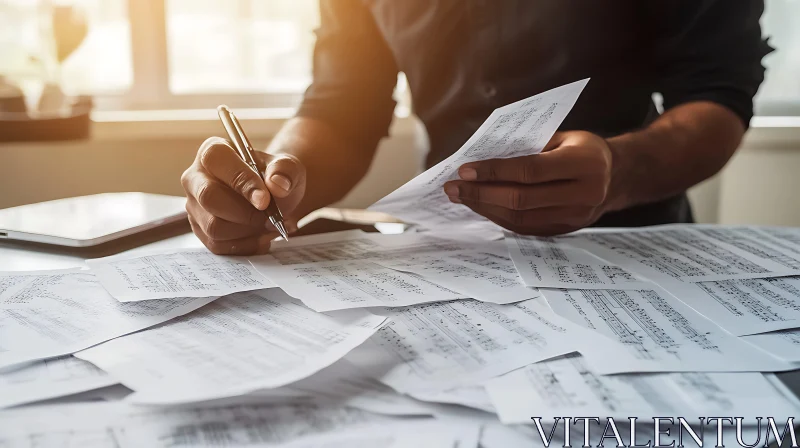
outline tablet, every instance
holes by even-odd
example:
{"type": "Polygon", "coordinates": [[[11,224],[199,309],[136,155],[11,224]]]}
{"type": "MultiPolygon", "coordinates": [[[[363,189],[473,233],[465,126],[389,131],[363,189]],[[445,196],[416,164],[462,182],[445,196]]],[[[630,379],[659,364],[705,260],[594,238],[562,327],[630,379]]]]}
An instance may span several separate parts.
{"type": "Polygon", "coordinates": [[[174,222],[186,219],[185,198],[172,196],[132,192],[126,193],[108,193],[63,199],[9,208],[0,210],[0,239],[34,242],[73,247],[84,247],[97,245],[174,222]]]}

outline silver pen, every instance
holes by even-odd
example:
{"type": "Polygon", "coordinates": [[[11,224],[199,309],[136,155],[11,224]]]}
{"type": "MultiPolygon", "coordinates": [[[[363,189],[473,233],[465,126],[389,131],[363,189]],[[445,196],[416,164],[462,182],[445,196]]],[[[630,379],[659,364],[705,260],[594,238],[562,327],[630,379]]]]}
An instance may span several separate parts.
{"type": "MultiPolygon", "coordinates": [[[[253,155],[254,149],[246,135],[239,121],[226,105],[220,105],[217,109],[220,118],[232,143],[242,160],[264,181],[264,176],[260,171],[253,155]]],[[[285,227],[283,216],[278,207],[274,197],[272,197],[268,206],[264,212],[270,222],[277,230],[284,239],[288,241],[288,236],[285,227]]]]}

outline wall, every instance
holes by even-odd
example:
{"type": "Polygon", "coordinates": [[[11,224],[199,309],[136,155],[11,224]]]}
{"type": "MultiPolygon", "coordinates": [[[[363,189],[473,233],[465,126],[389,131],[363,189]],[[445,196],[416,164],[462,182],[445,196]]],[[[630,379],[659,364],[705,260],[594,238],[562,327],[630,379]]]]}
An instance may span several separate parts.
{"type": "MultiPolygon", "coordinates": [[[[96,124],[92,140],[68,143],[50,143],[0,144],[0,208],[66,197],[110,191],[139,191],[178,195],[184,194],[178,177],[191,162],[205,136],[219,134],[220,128],[212,116],[200,114],[188,120],[184,115],[152,114],[144,116],[107,114],[96,124]]],[[[768,224],[800,226],[800,126],[773,126],[763,123],[751,130],[743,147],[721,174],[692,190],[690,194],[698,221],[732,224],[768,224]]],[[[419,125],[412,119],[398,119],[391,130],[392,137],[383,142],[369,174],[339,205],[354,208],[368,205],[402,184],[416,173],[421,165],[419,125]]],[[[264,146],[283,121],[266,116],[256,116],[242,119],[256,146],[264,146]]]]}

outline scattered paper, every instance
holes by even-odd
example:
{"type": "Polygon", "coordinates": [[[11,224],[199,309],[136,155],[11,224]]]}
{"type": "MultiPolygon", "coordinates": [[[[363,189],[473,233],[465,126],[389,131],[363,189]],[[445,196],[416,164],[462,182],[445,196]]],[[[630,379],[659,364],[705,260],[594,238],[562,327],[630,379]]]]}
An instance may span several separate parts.
{"type": "Polygon", "coordinates": [[[60,271],[7,272],[0,274],[0,281],[7,285],[0,296],[0,369],[28,362],[70,354],[114,338],[159,324],[199,308],[213,301],[215,297],[160,300],[137,303],[120,303],[108,294],[90,271],[65,270],[60,271]]]}
{"type": "Polygon", "coordinates": [[[401,272],[382,266],[371,261],[357,261],[353,260],[312,263],[270,267],[268,273],[271,279],[289,295],[300,300],[309,307],[318,312],[378,306],[407,306],[416,304],[465,298],[463,294],[446,288],[417,275],[401,272]]]}
{"type": "Polygon", "coordinates": [[[569,112],[589,80],[584,79],[496,109],[462,147],[450,157],[424,172],[374,204],[368,209],[384,212],[410,223],[414,223],[425,228],[437,229],[455,227],[464,230],[477,230],[496,231],[499,227],[462,205],[451,203],[443,191],[444,182],[458,179],[457,169],[464,163],[490,159],[519,157],[540,153],[569,112]]]}
{"type": "Polygon", "coordinates": [[[740,337],[740,339],[755,346],[764,351],[776,357],[789,362],[800,363],[800,329],[796,329],[751,335],[740,337]]]}
{"type": "Polygon", "coordinates": [[[606,338],[581,328],[552,314],[547,307],[534,300],[508,305],[499,305],[471,300],[462,300],[421,305],[405,308],[382,309],[374,311],[388,316],[389,322],[374,337],[348,355],[347,359],[398,391],[409,394],[447,390],[476,384],[528,364],[582,349],[614,343],[606,338]]]}
{"type": "Polygon", "coordinates": [[[496,411],[485,389],[482,385],[475,385],[440,391],[426,391],[412,392],[411,396],[422,401],[434,403],[453,404],[472,408],[494,414],[496,411]]]}
{"type": "Polygon", "coordinates": [[[739,336],[763,333],[800,327],[800,277],[778,277],[780,278],[729,280],[713,282],[683,283],[662,281],[661,286],[690,307],[730,333],[739,336]]]}
{"type": "Polygon", "coordinates": [[[626,229],[622,231],[586,231],[564,238],[571,244],[585,249],[613,264],[637,273],[656,282],[674,280],[690,282],[699,282],[800,275],[800,246],[787,240],[779,240],[765,230],[754,228],[705,226],[667,225],[653,228],[637,229],[626,229]]]}
{"type": "Polygon", "coordinates": [[[478,448],[481,427],[430,419],[403,419],[386,417],[351,408],[313,405],[278,406],[270,405],[244,405],[190,409],[133,407],[120,403],[100,403],[28,408],[0,412],[0,446],[18,447],[64,447],[69,446],[95,448],[165,448],[179,446],[229,447],[234,446],[264,446],[287,448],[437,448],[445,447],[478,448]]]}
{"type": "Polygon", "coordinates": [[[224,297],[203,309],[162,326],[115,340],[76,354],[79,358],[92,362],[137,392],[128,399],[139,403],[168,404],[203,401],[241,395],[265,388],[277,388],[307,377],[336,361],[371,336],[385,319],[362,310],[349,310],[327,315],[314,312],[297,303],[277,288],[263,291],[240,293],[224,297]]]}
{"type": "Polygon", "coordinates": [[[563,288],[574,289],[636,289],[647,288],[651,283],[623,268],[609,263],[584,250],[570,246],[564,239],[540,238],[515,234],[507,232],[505,238],[510,256],[524,284],[531,287],[563,288]]]}
{"type": "Polygon", "coordinates": [[[505,304],[528,300],[542,296],[537,290],[525,287],[520,281],[512,261],[505,254],[494,252],[459,251],[446,254],[411,256],[380,260],[377,263],[390,268],[418,275],[436,284],[457,292],[467,297],[486,302],[505,304]]]}
{"type": "Polygon", "coordinates": [[[576,416],[593,415],[619,418],[638,417],[645,419],[660,415],[708,416],[713,415],[761,416],[766,415],[792,415],[794,409],[760,373],[695,373],[598,375],[591,370],[580,355],[569,355],[560,358],[529,365],[487,382],[486,389],[501,421],[506,424],[530,423],[533,416],[549,421],[556,416],[576,416]]]}
{"type": "Polygon", "coordinates": [[[71,356],[66,356],[37,362],[8,371],[0,372],[0,408],[9,407],[66,396],[114,385],[117,381],[104,372],[88,362],[77,359],[71,356]]]}
{"type": "Polygon", "coordinates": [[[87,264],[110,294],[121,302],[128,302],[160,299],[192,297],[221,296],[237,292],[271,288],[276,286],[256,271],[245,258],[214,255],[205,249],[193,249],[189,250],[156,252],[145,255],[130,255],[126,254],[91,260],[87,260],[87,264]]]}
{"type": "Polygon", "coordinates": [[[576,323],[592,329],[623,344],[631,358],[619,358],[613,363],[607,363],[599,350],[582,352],[592,370],[599,373],[698,371],[723,372],[775,371],[790,370],[792,366],[761,351],[725,332],[662,289],[634,291],[618,290],[541,290],[554,312],[576,323]],[[596,364],[601,361],[606,363],[602,366],[596,364]]]}

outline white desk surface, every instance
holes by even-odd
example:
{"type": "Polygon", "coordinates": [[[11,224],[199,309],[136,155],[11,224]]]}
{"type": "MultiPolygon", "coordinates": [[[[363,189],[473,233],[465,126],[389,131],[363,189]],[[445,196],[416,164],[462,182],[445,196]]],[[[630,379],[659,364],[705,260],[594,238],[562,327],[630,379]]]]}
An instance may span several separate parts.
{"type": "MultiPolygon", "coordinates": [[[[21,271],[44,270],[84,267],[84,257],[77,255],[68,255],[60,253],[52,253],[43,251],[0,244],[0,271],[21,271]]],[[[131,253],[161,249],[194,248],[200,248],[204,245],[191,233],[187,233],[138,247],[126,252],[131,253]]]]}

